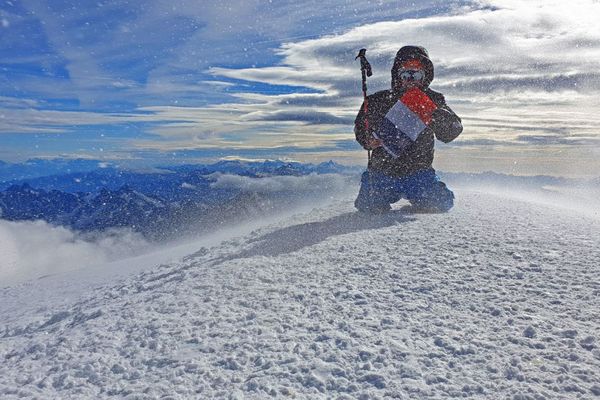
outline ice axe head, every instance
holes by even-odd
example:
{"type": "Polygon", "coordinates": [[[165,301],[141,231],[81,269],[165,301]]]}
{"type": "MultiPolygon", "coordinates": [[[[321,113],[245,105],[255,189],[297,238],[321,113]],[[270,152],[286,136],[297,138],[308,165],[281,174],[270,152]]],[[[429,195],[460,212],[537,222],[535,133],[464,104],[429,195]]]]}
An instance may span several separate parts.
{"type": "Polygon", "coordinates": [[[361,66],[361,70],[366,72],[366,74],[369,78],[372,74],[372,70],[371,66],[367,60],[366,57],[366,49],[362,49],[361,48],[358,54],[355,58],[355,60],[360,58],[361,66]]]}

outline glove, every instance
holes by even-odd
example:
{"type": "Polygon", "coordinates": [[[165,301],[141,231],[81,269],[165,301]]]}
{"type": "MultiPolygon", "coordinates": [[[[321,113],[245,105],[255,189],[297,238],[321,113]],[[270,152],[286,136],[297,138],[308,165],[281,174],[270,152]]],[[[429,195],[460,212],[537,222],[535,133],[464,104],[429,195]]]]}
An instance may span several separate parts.
{"type": "Polygon", "coordinates": [[[369,150],[373,150],[379,147],[381,147],[383,142],[381,140],[374,137],[370,137],[367,141],[365,148],[365,149],[369,150]]]}
{"type": "Polygon", "coordinates": [[[443,142],[448,143],[455,139],[463,130],[462,124],[459,118],[452,112],[444,108],[437,108],[432,114],[429,126],[434,132],[437,138],[443,142]]]}

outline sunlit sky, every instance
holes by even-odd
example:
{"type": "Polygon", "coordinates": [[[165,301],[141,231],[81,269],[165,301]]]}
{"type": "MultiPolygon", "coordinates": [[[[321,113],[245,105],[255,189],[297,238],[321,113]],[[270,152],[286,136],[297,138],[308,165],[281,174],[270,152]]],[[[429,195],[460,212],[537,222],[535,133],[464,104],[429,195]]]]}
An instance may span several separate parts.
{"type": "Polygon", "coordinates": [[[365,46],[375,74],[368,82],[370,92],[389,88],[393,54],[406,43],[426,46],[437,70],[431,88],[443,92],[449,105],[463,118],[465,132],[449,146],[438,142],[434,167],[446,171],[494,171],[517,174],[600,175],[600,4],[599,0],[565,1],[338,1],[245,1],[151,0],[137,2],[94,0],[0,0],[0,160],[17,162],[32,158],[91,158],[126,163],[205,162],[222,158],[269,159],[278,158],[309,162],[332,160],[348,164],[365,164],[366,153],[354,140],[352,123],[362,101],[359,64],[354,58],[358,50],[365,46]]]}

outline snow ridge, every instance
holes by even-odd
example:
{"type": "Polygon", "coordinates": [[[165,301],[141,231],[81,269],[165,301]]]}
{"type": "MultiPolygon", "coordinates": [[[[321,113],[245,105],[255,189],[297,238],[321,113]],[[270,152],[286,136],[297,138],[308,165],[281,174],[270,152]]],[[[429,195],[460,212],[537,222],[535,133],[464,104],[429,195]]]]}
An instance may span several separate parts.
{"type": "MultiPolygon", "coordinates": [[[[381,398],[431,398],[590,399],[600,396],[600,311],[600,239],[599,220],[541,205],[464,192],[459,194],[456,207],[450,214],[412,215],[400,209],[386,215],[365,217],[355,213],[349,200],[303,214],[209,248],[202,248],[178,262],[91,290],[87,296],[62,307],[38,310],[6,324],[0,335],[0,394],[2,398],[209,398],[241,399],[290,398],[376,399],[381,398]]],[[[11,294],[6,288],[0,298],[11,294]]]]}

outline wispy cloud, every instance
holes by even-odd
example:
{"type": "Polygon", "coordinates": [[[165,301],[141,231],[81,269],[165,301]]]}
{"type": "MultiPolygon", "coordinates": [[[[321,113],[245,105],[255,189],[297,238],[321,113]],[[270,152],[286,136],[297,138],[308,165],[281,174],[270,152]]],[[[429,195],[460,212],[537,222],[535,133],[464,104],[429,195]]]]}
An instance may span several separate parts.
{"type": "MultiPolygon", "coordinates": [[[[350,124],[360,102],[356,65],[352,61],[355,49],[364,45],[375,55],[373,64],[378,76],[369,83],[374,90],[389,87],[389,70],[393,56],[398,47],[397,37],[419,37],[419,43],[428,47],[436,65],[437,77],[433,85],[446,93],[449,103],[464,116],[467,130],[462,139],[467,143],[499,143],[520,145],[524,142],[546,144],[597,144],[597,126],[600,121],[592,110],[599,104],[594,93],[600,80],[594,71],[599,66],[577,56],[582,51],[572,43],[587,43],[586,55],[592,48],[592,38],[600,44],[600,33],[591,19],[579,19],[581,14],[588,15],[598,7],[595,3],[581,2],[568,6],[581,9],[565,17],[563,4],[544,2],[525,7],[507,3],[485,9],[468,10],[464,13],[366,25],[338,35],[285,44],[277,52],[284,57],[280,66],[259,68],[213,68],[210,72],[216,76],[277,85],[297,85],[319,90],[319,93],[271,96],[266,94],[240,95],[242,103],[228,104],[226,114],[232,118],[215,118],[227,132],[236,132],[240,121],[246,123],[243,131],[250,134],[243,142],[258,144],[256,130],[276,129],[283,134],[301,125],[316,124],[318,136],[312,142],[316,148],[329,139],[330,124],[350,124]],[[528,135],[546,138],[545,142],[525,139],[528,135]],[[560,50],[548,50],[548,42],[560,50]],[[578,135],[577,140],[569,139],[573,135],[578,135]],[[579,23],[578,30],[571,29],[579,23]]],[[[175,136],[176,126],[159,128],[175,136]]],[[[214,116],[224,111],[214,106],[210,112],[214,116]]],[[[280,135],[280,139],[293,136],[280,135]]]]}
{"type": "MultiPolygon", "coordinates": [[[[437,70],[432,87],[445,93],[448,102],[464,119],[466,130],[456,145],[487,146],[497,143],[516,146],[597,145],[599,119],[594,111],[600,104],[596,94],[600,88],[600,29],[594,17],[600,13],[600,4],[594,0],[525,2],[505,0],[440,2],[420,2],[417,6],[363,2],[289,2],[229,1],[208,5],[189,0],[131,6],[120,2],[58,3],[50,7],[33,0],[26,0],[22,8],[3,12],[11,27],[28,27],[46,41],[27,56],[24,50],[15,58],[33,65],[47,64],[49,74],[14,75],[11,81],[0,82],[6,99],[28,99],[35,104],[1,107],[0,132],[74,132],[79,124],[138,127],[139,134],[126,136],[122,145],[136,151],[161,151],[212,149],[323,149],[324,153],[360,151],[353,147],[352,122],[361,102],[360,75],[354,56],[359,48],[366,47],[376,75],[368,81],[370,92],[390,87],[389,72],[395,51],[404,44],[420,44],[428,48],[437,70]],[[56,98],[77,98],[77,107],[56,106],[56,98]]],[[[0,52],[11,48],[7,40],[0,39],[0,52]]],[[[441,146],[448,152],[454,146],[441,146]]]]}

